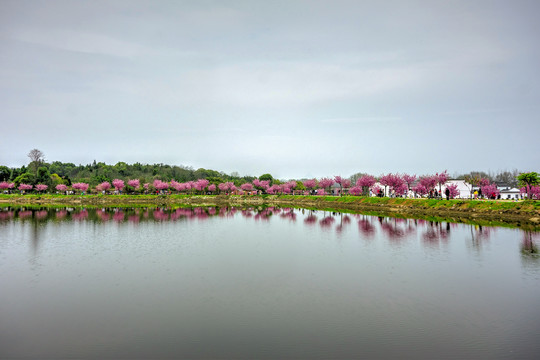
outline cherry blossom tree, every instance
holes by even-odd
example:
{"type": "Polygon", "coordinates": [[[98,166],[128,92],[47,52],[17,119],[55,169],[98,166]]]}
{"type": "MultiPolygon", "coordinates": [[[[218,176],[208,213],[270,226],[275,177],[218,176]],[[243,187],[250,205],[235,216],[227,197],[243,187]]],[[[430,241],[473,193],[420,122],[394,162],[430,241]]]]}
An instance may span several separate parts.
{"type": "Polygon", "coordinates": [[[203,192],[202,191],[209,185],[209,181],[206,179],[199,179],[195,182],[194,187],[197,191],[203,192]]]}
{"type": "Polygon", "coordinates": [[[402,195],[404,192],[404,185],[406,186],[405,182],[401,177],[399,174],[394,174],[390,173],[382,176],[379,182],[383,185],[385,186],[385,190],[386,190],[386,186],[390,187],[390,190],[396,195],[402,195]]]}
{"type": "Polygon", "coordinates": [[[10,183],[5,181],[1,182],[0,183],[0,190],[9,190],[14,188],[15,186],[15,184],[14,183],[10,183]]]}
{"type": "Polygon", "coordinates": [[[125,186],[125,184],[123,180],[119,179],[115,179],[112,181],[112,185],[115,187],[116,191],[121,192],[125,186]]]}
{"type": "Polygon", "coordinates": [[[414,193],[419,195],[422,196],[426,195],[428,193],[428,189],[427,188],[423,183],[419,182],[418,184],[411,188],[411,189],[414,193]]]}
{"type": "Polygon", "coordinates": [[[319,183],[319,185],[322,189],[327,190],[334,184],[334,180],[327,178],[322,178],[318,181],[319,183]]]}
{"type": "Polygon", "coordinates": [[[154,179],[153,185],[156,190],[161,191],[165,190],[169,188],[169,184],[158,179],[156,179],[155,181],[154,179]]]}
{"type": "Polygon", "coordinates": [[[240,186],[240,188],[244,191],[253,191],[253,184],[249,183],[245,183],[240,186]]]}
{"type": "Polygon", "coordinates": [[[449,177],[449,176],[446,169],[445,171],[439,174],[440,173],[436,173],[437,181],[437,182],[439,186],[439,193],[441,193],[442,189],[442,185],[443,185],[448,181],[449,177]]]}
{"type": "Polygon", "coordinates": [[[489,199],[496,199],[500,192],[495,184],[489,184],[481,187],[482,194],[488,198],[489,199]]]}
{"type": "Polygon", "coordinates": [[[270,180],[266,180],[254,179],[253,182],[254,187],[259,190],[264,191],[265,191],[269,188],[270,184],[270,180]]]}
{"type": "Polygon", "coordinates": [[[111,187],[111,184],[109,182],[105,181],[96,186],[96,190],[101,191],[106,193],[111,187]]]}
{"type": "Polygon", "coordinates": [[[410,191],[413,184],[416,181],[417,175],[402,174],[402,178],[407,185],[408,191],[410,191]]]}
{"type": "Polygon", "coordinates": [[[371,188],[375,185],[377,181],[376,178],[370,175],[365,175],[363,176],[357,180],[356,185],[362,188],[362,192],[364,196],[370,195],[369,194],[369,192],[371,188]]]}
{"type": "Polygon", "coordinates": [[[350,188],[349,190],[349,194],[356,196],[360,196],[363,192],[363,188],[360,186],[356,185],[356,186],[350,188]]]}
{"type": "Polygon", "coordinates": [[[62,192],[66,192],[68,188],[65,184],[59,184],[55,186],[56,190],[62,192]]]}
{"type": "Polygon", "coordinates": [[[317,186],[317,180],[315,179],[304,180],[303,184],[308,191],[310,191],[316,188],[317,186]]]}
{"type": "Polygon", "coordinates": [[[453,199],[459,196],[460,193],[458,189],[458,185],[456,184],[449,184],[445,186],[449,191],[449,198],[453,199]]]}
{"type": "Polygon", "coordinates": [[[208,190],[213,193],[216,191],[216,186],[215,184],[211,184],[208,186],[208,190]]]}
{"type": "MultiPolygon", "coordinates": [[[[419,178],[419,184],[423,186],[425,188],[426,194],[432,192],[435,188],[437,184],[439,179],[438,176],[434,175],[426,175],[419,178]]],[[[422,195],[420,191],[414,191],[422,195]]],[[[421,190],[422,188],[417,187],[417,190],[421,190]]]]}
{"type": "Polygon", "coordinates": [[[138,179],[130,179],[132,180],[128,180],[128,186],[129,186],[135,190],[133,191],[137,191],[139,189],[140,185],[140,180],[138,179]]]}
{"type": "Polygon", "coordinates": [[[18,187],[19,190],[24,191],[28,191],[32,190],[33,186],[28,184],[21,183],[18,187]]]}
{"type": "Polygon", "coordinates": [[[35,188],[38,192],[45,191],[48,187],[48,185],[42,184],[37,184],[36,186],[35,184],[35,188]]]}
{"type": "Polygon", "coordinates": [[[76,183],[72,184],[72,188],[75,190],[80,190],[82,194],[83,193],[87,191],[89,187],[89,184],[80,182],[81,183],[76,183]]]}

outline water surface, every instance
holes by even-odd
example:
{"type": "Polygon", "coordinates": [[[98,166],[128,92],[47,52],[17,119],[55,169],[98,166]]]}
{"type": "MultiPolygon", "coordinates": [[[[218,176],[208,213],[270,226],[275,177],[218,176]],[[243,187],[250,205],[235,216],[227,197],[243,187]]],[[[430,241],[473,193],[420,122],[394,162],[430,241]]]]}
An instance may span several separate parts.
{"type": "Polygon", "coordinates": [[[0,209],[0,358],[12,357],[53,358],[355,358],[538,358],[540,323],[540,259],[536,256],[539,234],[512,229],[376,217],[362,215],[275,208],[241,210],[228,208],[162,209],[16,209],[0,209]]]}

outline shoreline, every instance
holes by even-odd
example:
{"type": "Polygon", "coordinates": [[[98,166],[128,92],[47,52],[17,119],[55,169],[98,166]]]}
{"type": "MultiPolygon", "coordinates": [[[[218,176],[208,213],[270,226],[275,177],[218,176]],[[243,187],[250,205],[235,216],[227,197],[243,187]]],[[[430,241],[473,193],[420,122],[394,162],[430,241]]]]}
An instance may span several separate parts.
{"type": "Polygon", "coordinates": [[[476,200],[456,200],[356,197],[272,195],[256,195],[252,196],[230,195],[84,195],[32,195],[0,195],[0,206],[30,206],[53,207],[69,206],[84,207],[122,207],[145,206],[157,207],[192,206],[225,206],[256,207],[273,206],[302,208],[314,210],[357,212],[368,215],[431,219],[435,221],[444,221],[499,226],[519,227],[536,231],[540,230],[540,201],[476,200]]]}

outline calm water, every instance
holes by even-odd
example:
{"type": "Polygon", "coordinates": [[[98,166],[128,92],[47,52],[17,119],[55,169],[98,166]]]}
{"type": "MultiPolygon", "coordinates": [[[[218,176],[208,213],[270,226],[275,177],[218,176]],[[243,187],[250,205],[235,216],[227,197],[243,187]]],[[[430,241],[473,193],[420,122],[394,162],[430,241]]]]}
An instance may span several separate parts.
{"type": "Polygon", "coordinates": [[[346,214],[285,209],[247,210],[205,208],[169,210],[144,209],[62,210],[29,210],[0,208],[0,358],[12,357],[51,358],[355,358],[540,358],[540,258],[530,252],[539,245],[540,235],[519,230],[346,214]]]}

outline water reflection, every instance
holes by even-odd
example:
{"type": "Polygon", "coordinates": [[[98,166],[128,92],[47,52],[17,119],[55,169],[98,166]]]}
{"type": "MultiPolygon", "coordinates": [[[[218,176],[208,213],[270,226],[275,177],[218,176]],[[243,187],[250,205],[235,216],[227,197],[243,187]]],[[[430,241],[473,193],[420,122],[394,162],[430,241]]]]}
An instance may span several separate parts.
{"type": "MultiPolygon", "coordinates": [[[[38,225],[51,221],[56,222],[70,221],[113,222],[119,225],[129,223],[135,225],[145,221],[164,222],[184,220],[193,221],[205,221],[212,217],[233,218],[238,214],[247,220],[260,221],[269,221],[273,218],[295,222],[299,214],[302,218],[302,223],[306,226],[316,226],[325,231],[333,231],[337,234],[341,234],[351,223],[353,218],[357,219],[357,233],[364,240],[374,239],[378,233],[383,234],[392,244],[397,244],[418,234],[423,245],[428,248],[437,248],[441,245],[446,245],[450,240],[453,229],[459,226],[469,227],[469,237],[468,246],[476,252],[481,251],[497,228],[478,225],[466,225],[447,222],[370,216],[361,214],[348,214],[337,212],[275,207],[239,208],[232,207],[154,208],[100,208],[96,209],[76,208],[51,209],[45,208],[32,209],[21,207],[5,207],[0,210],[0,223],[12,221],[32,222],[32,229],[34,248],[38,249],[39,233],[44,227],[38,225]]],[[[524,231],[521,247],[522,253],[533,256],[538,255],[538,232],[524,231]]]]}
{"type": "Polygon", "coordinates": [[[52,348],[49,358],[81,357],[98,358],[116,357],[205,358],[250,358],[260,349],[268,349],[266,358],[394,358],[406,353],[414,358],[433,358],[445,353],[450,358],[493,358],[503,350],[524,359],[538,352],[534,337],[538,322],[533,311],[540,294],[539,233],[446,222],[370,216],[327,211],[273,207],[117,208],[34,208],[0,208],[0,280],[5,298],[0,325],[0,357],[33,357],[27,350],[52,348]],[[224,353],[194,353],[191,348],[203,343],[224,353]],[[18,331],[19,342],[10,341],[14,329],[18,331]],[[251,343],[250,354],[239,354],[236,349],[246,349],[251,343]],[[102,336],[104,328],[118,337],[102,336]],[[288,350],[312,348],[313,353],[288,350]]]}

